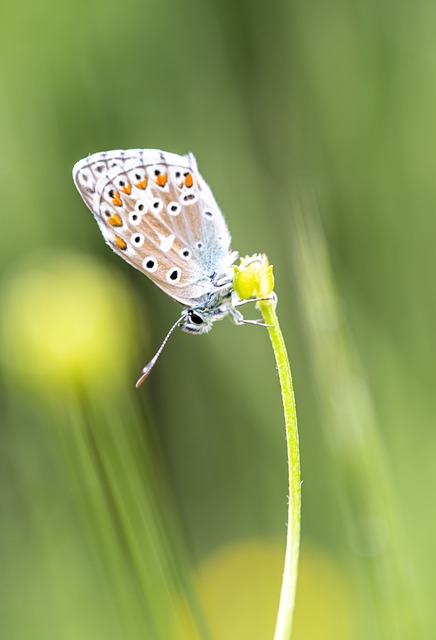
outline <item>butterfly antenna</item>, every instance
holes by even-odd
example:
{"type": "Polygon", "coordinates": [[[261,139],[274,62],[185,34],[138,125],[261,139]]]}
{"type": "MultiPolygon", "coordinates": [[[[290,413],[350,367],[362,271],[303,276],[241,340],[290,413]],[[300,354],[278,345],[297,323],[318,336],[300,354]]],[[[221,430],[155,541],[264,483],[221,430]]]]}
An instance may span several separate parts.
{"type": "Polygon", "coordinates": [[[142,375],[136,383],[136,388],[139,388],[148,376],[152,368],[156,362],[159,357],[169,338],[172,333],[175,329],[180,324],[183,319],[183,315],[173,325],[168,332],[161,345],[157,352],[150,362],[144,367],[142,375]]]}

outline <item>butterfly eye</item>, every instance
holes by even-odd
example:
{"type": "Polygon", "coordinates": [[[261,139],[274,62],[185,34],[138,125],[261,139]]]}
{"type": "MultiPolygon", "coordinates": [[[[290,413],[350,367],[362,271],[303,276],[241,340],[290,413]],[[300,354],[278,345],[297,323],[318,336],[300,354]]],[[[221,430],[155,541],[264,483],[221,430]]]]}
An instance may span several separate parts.
{"type": "Polygon", "coordinates": [[[143,245],[144,241],[144,236],[141,234],[138,233],[131,236],[131,241],[134,247],[140,247],[143,245]]]}
{"type": "Polygon", "coordinates": [[[189,312],[189,318],[194,324],[199,325],[203,324],[203,319],[199,315],[194,312],[190,311],[192,312],[189,312]]]}
{"type": "Polygon", "coordinates": [[[170,202],[167,208],[169,214],[173,216],[176,216],[180,213],[181,209],[181,205],[175,202],[170,202]]]}
{"type": "Polygon", "coordinates": [[[158,263],[156,259],[150,256],[148,256],[143,260],[142,265],[145,270],[151,273],[155,272],[158,268],[158,263]]]}

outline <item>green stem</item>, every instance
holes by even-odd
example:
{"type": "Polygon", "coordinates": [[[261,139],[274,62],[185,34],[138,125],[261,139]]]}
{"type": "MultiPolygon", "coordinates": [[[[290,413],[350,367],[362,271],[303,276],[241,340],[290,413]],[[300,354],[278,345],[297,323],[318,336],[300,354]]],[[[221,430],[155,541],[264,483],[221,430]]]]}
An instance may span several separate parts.
{"type": "Polygon", "coordinates": [[[295,401],[290,367],[285,345],[275,310],[275,302],[270,300],[257,303],[267,326],[274,353],[278,371],[284,411],[287,447],[289,479],[288,521],[285,560],[280,599],[274,636],[274,640],[289,640],[291,636],[298,570],[300,539],[301,497],[299,442],[295,401]]]}

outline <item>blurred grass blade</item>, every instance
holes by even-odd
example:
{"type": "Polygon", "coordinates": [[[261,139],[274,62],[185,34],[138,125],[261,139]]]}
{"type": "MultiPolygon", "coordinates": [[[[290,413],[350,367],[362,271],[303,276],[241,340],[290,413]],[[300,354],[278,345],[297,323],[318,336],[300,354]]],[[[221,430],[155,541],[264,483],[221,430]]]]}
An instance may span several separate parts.
{"type": "MultiPolygon", "coordinates": [[[[170,517],[170,500],[158,473],[158,463],[147,436],[147,422],[139,404],[130,365],[135,346],[132,338],[134,321],[133,302],[121,278],[114,277],[94,259],[71,255],[56,255],[25,263],[11,280],[5,293],[0,325],[1,359],[10,391],[8,397],[13,398],[12,386],[18,381],[20,390],[25,387],[24,401],[11,402],[6,432],[18,440],[11,456],[24,480],[22,509],[11,509],[12,520],[7,522],[5,536],[14,539],[8,546],[16,555],[24,555],[15,542],[24,511],[30,514],[25,530],[38,551],[26,564],[25,576],[30,600],[39,602],[25,623],[14,610],[20,600],[12,596],[9,638],[51,638],[47,621],[54,620],[55,637],[97,640],[101,638],[171,640],[178,638],[178,608],[181,597],[185,599],[201,638],[208,638],[192,591],[175,520],[170,517]],[[28,468],[42,459],[45,465],[27,480],[28,468]],[[52,513],[62,505],[63,517],[52,522],[52,513]],[[29,456],[29,444],[36,440],[37,445],[29,456]],[[69,552],[62,553],[64,544],[69,552]]],[[[8,576],[9,558],[3,558],[8,576]]],[[[15,584],[21,580],[11,569],[15,584]]]]}
{"type": "MultiPolygon", "coordinates": [[[[362,638],[398,640],[419,637],[409,553],[403,537],[403,527],[397,509],[397,497],[389,469],[389,461],[382,442],[371,395],[350,333],[344,321],[344,311],[339,302],[329,261],[328,252],[313,202],[303,196],[300,201],[293,203],[292,245],[303,323],[307,331],[307,338],[326,439],[329,443],[342,499],[349,544],[355,555],[357,572],[360,578],[362,614],[362,638]]],[[[337,522],[338,527],[343,527],[345,522],[337,522]]]]}

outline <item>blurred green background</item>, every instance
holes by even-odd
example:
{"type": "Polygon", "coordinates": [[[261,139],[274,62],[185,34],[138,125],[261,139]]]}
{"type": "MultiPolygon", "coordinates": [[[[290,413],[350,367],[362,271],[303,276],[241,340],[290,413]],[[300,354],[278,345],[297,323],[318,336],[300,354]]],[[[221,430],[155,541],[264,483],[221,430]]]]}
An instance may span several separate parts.
{"type": "Polygon", "coordinates": [[[436,176],[435,6],[427,2],[389,2],[213,0],[33,2],[4,3],[1,10],[0,193],[5,229],[0,237],[1,293],[0,626],[4,640],[143,639],[263,639],[272,637],[283,561],[286,515],[286,457],[278,383],[267,333],[258,327],[237,327],[226,321],[202,338],[176,332],[148,382],[137,392],[133,384],[180,310],[144,277],[110,252],[71,181],[72,164],[89,153],[116,148],[158,148],[179,153],[193,152],[225,215],[239,254],[266,251],[275,269],[279,316],[290,355],[299,412],[303,485],[302,553],[294,640],[436,638],[435,403],[431,387],[434,377],[436,176]]]}

